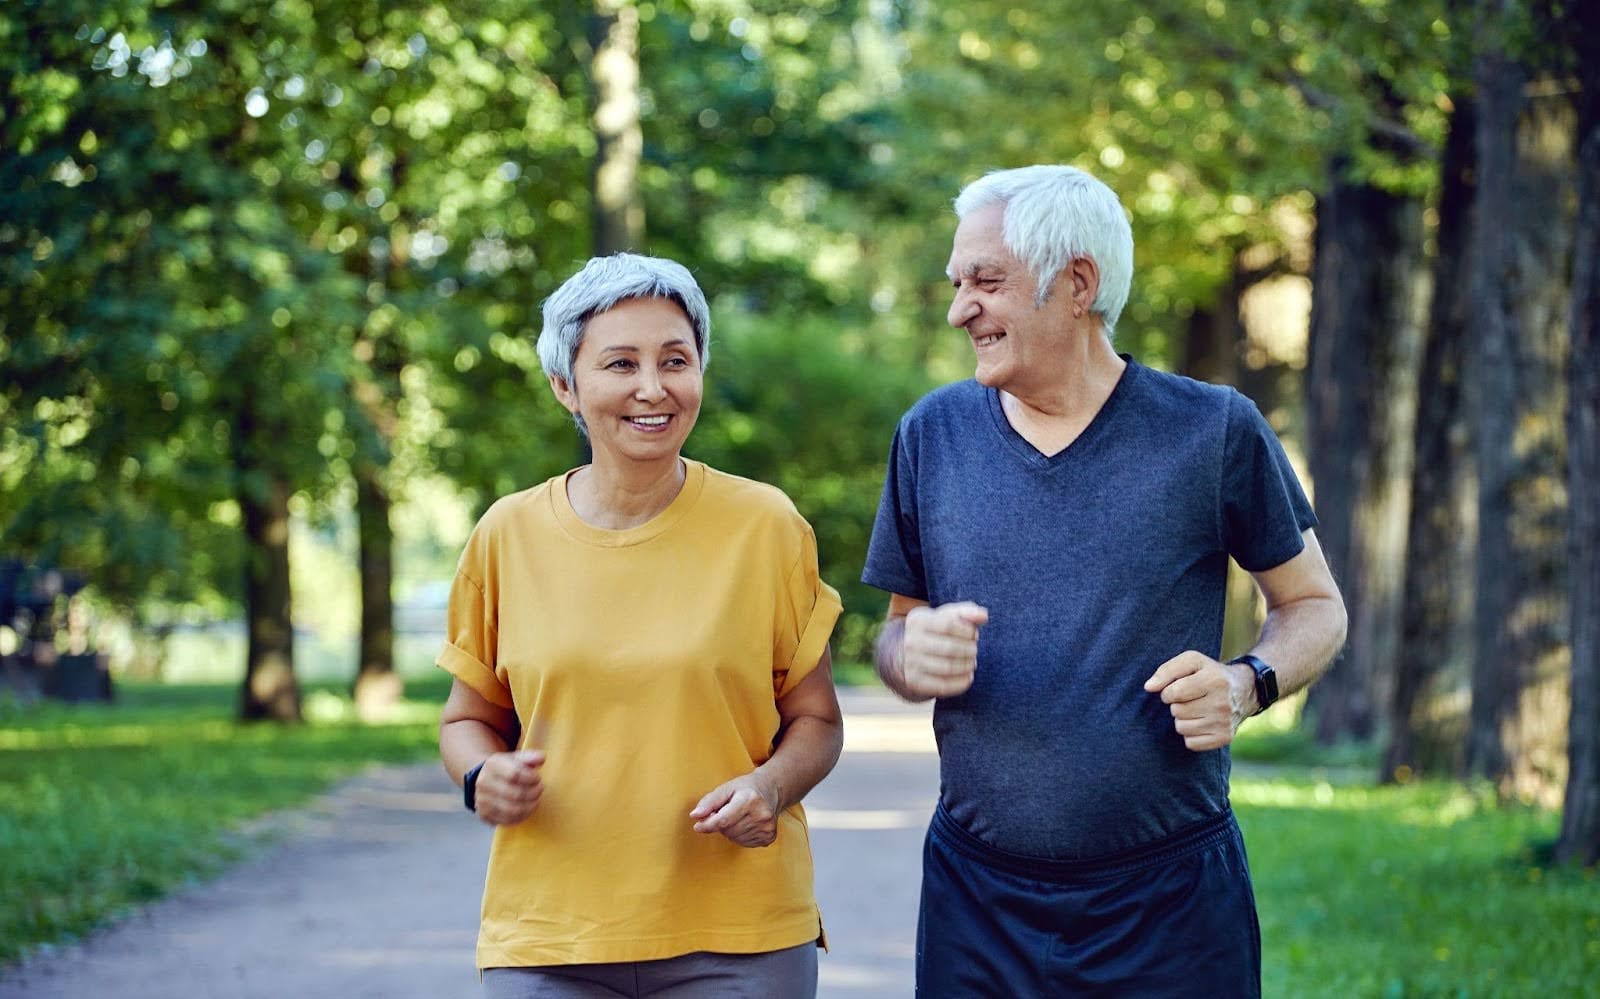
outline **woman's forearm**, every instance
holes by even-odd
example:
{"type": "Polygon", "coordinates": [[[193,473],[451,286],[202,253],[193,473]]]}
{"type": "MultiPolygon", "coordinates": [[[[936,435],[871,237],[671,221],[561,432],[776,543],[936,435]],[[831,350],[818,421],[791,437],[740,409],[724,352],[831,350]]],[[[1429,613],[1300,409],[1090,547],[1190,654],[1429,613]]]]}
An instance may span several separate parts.
{"type": "Polygon", "coordinates": [[[771,758],[756,769],[755,775],[774,791],[776,798],[776,811],[780,812],[803,799],[834,767],[842,750],[843,738],[843,719],[804,715],[792,719],[783,732],[771,758]]]}

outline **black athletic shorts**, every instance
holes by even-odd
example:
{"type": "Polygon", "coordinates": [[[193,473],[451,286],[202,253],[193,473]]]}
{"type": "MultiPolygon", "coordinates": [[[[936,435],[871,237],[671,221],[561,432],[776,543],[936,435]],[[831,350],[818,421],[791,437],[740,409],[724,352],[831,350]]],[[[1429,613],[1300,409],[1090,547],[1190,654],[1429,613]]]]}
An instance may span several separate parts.
{"type": "Polygon", "coordinates": [[[1156,843],[1087,863],[1026,857],[1001,851],[980,841],[951,819],[940,805],[927,832],[916,954],[917,995],[926,999],[964,999],[968,997],[1185,997],[1257,999],[1260,995],[1260,935],[1242,837],[1230,811],[1156,843]]]}

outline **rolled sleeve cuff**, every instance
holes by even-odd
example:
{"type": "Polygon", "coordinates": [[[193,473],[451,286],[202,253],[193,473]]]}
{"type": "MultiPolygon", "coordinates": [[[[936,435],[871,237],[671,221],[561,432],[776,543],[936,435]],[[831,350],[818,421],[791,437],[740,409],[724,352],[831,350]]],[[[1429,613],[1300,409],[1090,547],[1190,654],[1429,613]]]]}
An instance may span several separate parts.
{"type": "Polygon", "coordinates": [[[815,669],[820,660],[837,621],[842,612],[842,603],[837,591],[825,583],[821,583],[810,616],[806,622],[780,690],[776,693],[780,698],[792,690],[815,669]]]}
{"type": "Polygon", "coordinates": [[[468,652],[453,644],[446,643],[436,660],[435,664],[463,682],[486,699],[500,707],[511,709],[515,707],[509,692],[501,682],[495,671],[468,652]]]}

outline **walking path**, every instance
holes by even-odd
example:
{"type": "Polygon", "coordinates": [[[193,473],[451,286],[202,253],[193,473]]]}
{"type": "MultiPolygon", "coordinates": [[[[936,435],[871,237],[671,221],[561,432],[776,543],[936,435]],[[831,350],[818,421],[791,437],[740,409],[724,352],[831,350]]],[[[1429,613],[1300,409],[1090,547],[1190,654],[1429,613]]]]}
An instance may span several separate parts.
{"type": "MultiPolygon", "coordinates": [[[[125,999],[355,999],[361,997],[448,999],[478,995],[472,954],[490,830],[461,810],[459,794],[436,763],[374,769],[342,785],[305,810],[274,818],[286,834],[274,845],[215,880],[157,902],[77,944],[51,949],[0,976],[0,999],[81,999],[104,996],[125,999]]],[[[882,691],[841,691],[846,713],[846,750],[836,771],[806,800],[817,870],[817,890],[831,949],[820,961],[820,995],[825,999],[910,997],[922,833],[937,792],[937,768],[925,706],[907,706],[882,691]]]]}

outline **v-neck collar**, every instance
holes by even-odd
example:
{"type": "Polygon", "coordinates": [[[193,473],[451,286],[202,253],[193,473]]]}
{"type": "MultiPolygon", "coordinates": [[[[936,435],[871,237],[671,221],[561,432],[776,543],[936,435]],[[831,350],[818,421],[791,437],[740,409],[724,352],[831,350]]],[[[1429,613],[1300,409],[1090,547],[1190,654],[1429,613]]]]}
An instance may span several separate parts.
{"type": "Polygon", "coordinates": [[[1078,453],[1106,432],[1105,428],[1119,408],[1140,365],[1128,355],[1120,354],[1126,365],[1112,391],[1088,424],[1071,443],[1053,455],[1046,456],[1016,430],[1005,414],[1000,389],[984,387],[984,393],[995,430],[1009,448],[1028,465],[1043,470],[1053,470],[1067,464],[1073,454],[1078,453]]]}

